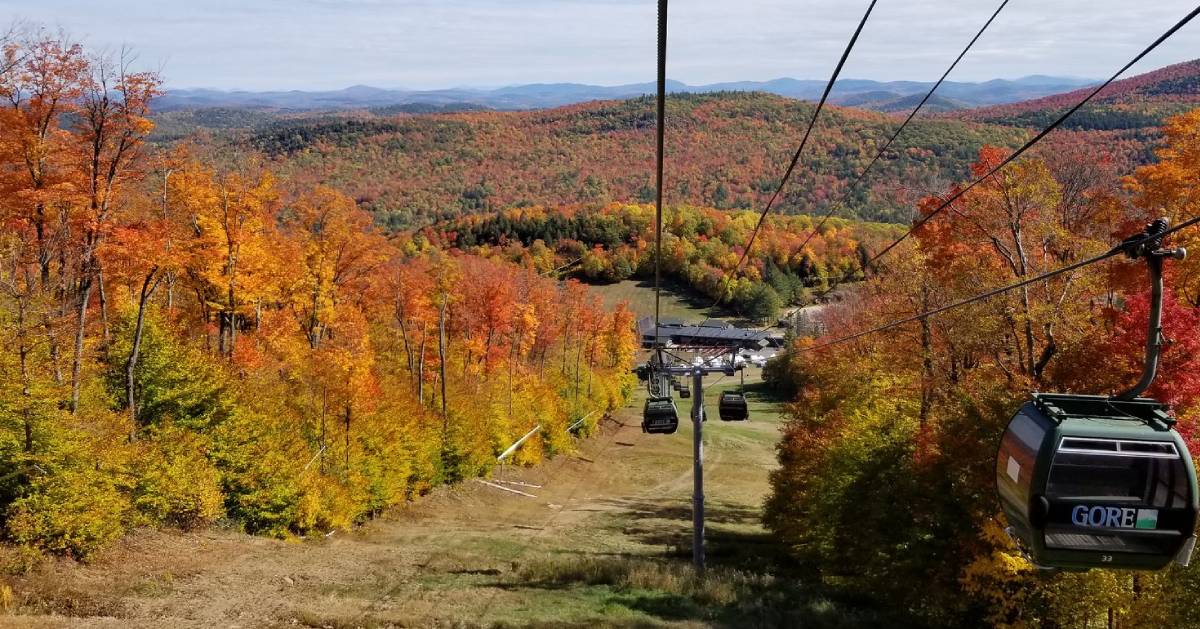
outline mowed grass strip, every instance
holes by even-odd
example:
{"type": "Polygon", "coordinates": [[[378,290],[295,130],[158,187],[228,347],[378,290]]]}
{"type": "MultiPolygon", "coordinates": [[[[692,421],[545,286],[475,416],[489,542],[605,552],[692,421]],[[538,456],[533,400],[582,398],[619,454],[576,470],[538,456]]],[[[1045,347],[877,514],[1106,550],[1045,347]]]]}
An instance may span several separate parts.
{"type": "MultiPolygon", "coordinates": [[[[640,316],[654,316],[654,291],[652,282],[641,280],[625,280],[609,284],[589,284],[590,291],[600,296],[606,307],[611,308],[622,302],[627,302],[632,310],[640,316]]],[[[696,323],[710,316],[711,300],[677,285],[664,283],[660,303],[660,315],[664,318],[678,318],[690,323],[696,323]]],[[[718,318],[728,318],[737,315],[722,307],[711,313],[718,318]]]]}

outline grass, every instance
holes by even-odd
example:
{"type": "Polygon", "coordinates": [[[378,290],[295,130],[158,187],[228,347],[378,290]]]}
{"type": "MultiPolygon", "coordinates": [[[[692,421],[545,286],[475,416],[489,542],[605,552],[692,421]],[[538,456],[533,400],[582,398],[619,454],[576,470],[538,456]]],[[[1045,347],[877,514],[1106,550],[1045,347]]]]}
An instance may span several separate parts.
{"type": "Polygon", "coordinates": [[[833,600],[813,595],[793,579],[777,577],[759,570],[742,570],[718,566],[698,575],[688,564],[668,560],[596,558],[586,558],[582,560],[562,560],[533,564],[520,572],[521,587],[572,588],[591,591],[592,596],[609,596],[609,603],[662,620],[699,622],[705,626],[728,627],[854,627],[883,626],[884,618],[846,608],[833,600]]]}
{"type": "Polygon", "coordinates": [[[689,564],[639,559],[585,558],[581,560],[542,561],[522,569],[518,575],[523,584],[567,584],[608,585],[623,590],[642,590],[689,598],[699,606],[726,606],[734,604],[742,593],[751,589],[767,587],[773,581],[772,577],[719,569],[699,577],[689,564]]]}
{"type": "MultiPolygon", "coordinates": [[[[627,302],[632,310],[640,316],[652,316],[654,312],[654,294],[652,282],[640,280],[625,280],[615,283],[589,285],[590,290],[601,297],[606,307],[611,308],[622,302],[627,302]]],[[[712,301],[681,286],[672,284],[663,287],[660,303],[660,315],[664,318],[678,318],[688,322],[698,322],[709,317],[712,301]]],[[[715,316],[721,318],[737,318],[736,314],[722,307],[716,310],[715,316]]]]}

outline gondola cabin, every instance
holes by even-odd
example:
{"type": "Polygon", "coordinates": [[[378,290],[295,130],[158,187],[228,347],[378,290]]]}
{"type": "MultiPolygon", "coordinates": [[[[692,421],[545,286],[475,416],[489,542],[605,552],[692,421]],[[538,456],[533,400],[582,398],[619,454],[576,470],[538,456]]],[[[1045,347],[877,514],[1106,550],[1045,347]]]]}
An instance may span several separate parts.
{"type": "Polygon", "coordinates": [[[678,414],[674,400],[669,397],[650,397],[645,402],[642,426],[643,433],[658,434],[670,434],[675,433],[678,427],[678,414]]]}
{"type": "Polygon", "coordinates": [[[744,421],[748,419],[748,406],[745,397],[741,393],[729,392],[722,392],[719,397],[718,404],[719,416],[722,421],[744,421]]]}
{"type": "Polygon", "coordinates": [[[996,463],[997,491],[1012,534],[1039,567],[1081,570],[1093,568],[1162,569],[1173,561],[1187,566],[1194,546],[1197,511],[1197,480],[1191,456],[1164,404],[1145,398],[1126,401],[1097,396],[1037,394],[1014,415],[1002,439],[996,463]]]}
{"type": "Polygon", "coordinates": [[[678,390],[680,398],[687,399],[691,397],[690,386],[686,382],[682,382],[678,390]]]}

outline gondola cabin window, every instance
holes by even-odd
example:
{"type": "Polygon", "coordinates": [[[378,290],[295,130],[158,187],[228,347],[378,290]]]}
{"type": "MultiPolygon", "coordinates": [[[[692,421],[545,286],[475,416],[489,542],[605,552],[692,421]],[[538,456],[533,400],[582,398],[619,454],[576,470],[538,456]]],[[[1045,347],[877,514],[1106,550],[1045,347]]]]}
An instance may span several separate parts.
{"type": "Polygon", "coordinates": [[[1100,500],[1105,502],[1138,504],[1161,508],[1183,508],[1186,504],[1188,491],[1185,468],[1179,454],[1172,443],[1132,442],[1128,441],[1077,439],[1065,438],[1055,455],[1047,485],[1047,497],[1058,500],[1100,500]]]}

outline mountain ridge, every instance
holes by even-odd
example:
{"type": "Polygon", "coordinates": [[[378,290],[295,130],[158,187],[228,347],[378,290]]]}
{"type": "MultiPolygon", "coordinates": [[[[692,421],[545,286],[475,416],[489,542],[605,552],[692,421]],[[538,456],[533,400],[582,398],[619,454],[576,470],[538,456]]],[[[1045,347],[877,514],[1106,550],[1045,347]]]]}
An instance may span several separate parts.
{"type": "MultiPolygon", "coordinates": [[[[155,104],[160,111],[223,107],[305,111],[363,109],[404,105],[444,106],[465,105],[501,110],[543,109],[599,100],[625,99],[654,93],[654,83],[636,83],[608,86],[562,82],[521,84],[490,89],[454,88],[430,90],[390,89],[356,84],[339,90],[313,91],[295,90],[273,91],[223,90],[200,88],[168,90],[155,104]]],[[[1011,103],[1070,91],[1096,82],[1084,79],[1035,75],[1016,79],[994,79],[982,82],[945,82],[939,90],[944,106],[953,102],[955,108],[1011,103]]],[[[817,100],[826,85],[825,81],[782,77],[764,81],[739,81],[692,85],[676,81],[668,81],[668,92],[707,93],[725,91],[759,91],[802,100],[817,100]]],[[[917,81],[880,81],[861,79],[845,79],[836,84],[831,97],[834,103],[857,100],[863,93],[878,93],[879,97],[870,99],[867,108],[888,111],[897,109],[896,102],[927,91],[933,83],[917,81]]]]}
{"type": "MultiPolygon", "coordinates": [[[[1115,81],[1101,90],[1081,112],[1084,116],[1075,116],[1077,125],[1086,118],[1088,111],[1103,107],[1119,107],[1125,110],[1142,113],[1147,126],[1159,125],[1163,117],[1200,103],[1200,59],[1167,66],[1115,81]]],[[[1047,112],[1063,110],[1082,100],[1094,88],[1088,87],[1017,102],[977,108],[957,113],[955,117],[977,121],[1009,124],[1016,122],[1038,123],[1047,112]]]]}

